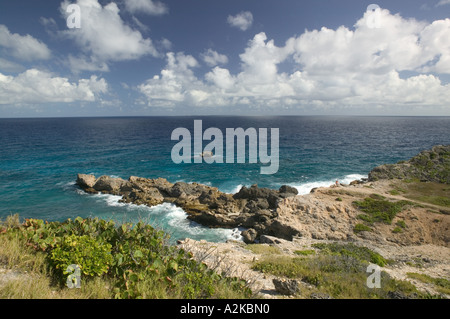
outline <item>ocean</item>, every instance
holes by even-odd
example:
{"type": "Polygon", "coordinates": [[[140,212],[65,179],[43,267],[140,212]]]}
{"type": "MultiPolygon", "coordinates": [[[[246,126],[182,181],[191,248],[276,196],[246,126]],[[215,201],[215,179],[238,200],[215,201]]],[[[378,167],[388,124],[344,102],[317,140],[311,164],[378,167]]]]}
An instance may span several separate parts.
{"type": "Polygon", "coordinates": [[[112,219],[118,222],[135,222],[143,220],[169,233],[174,240],[189,238],[220,242],[232,238],[239,239],[239,229],[210,229],[187,220],[184,210],[168,204],[150,207],[119,203],[120,196],[84,194],[75,184],[77,173],[114,176],[126,179],[130,176],[153,178],[163,177],[172,182],[196,182],[216,187],[223,192],[235,193],[243,186],[255,185],[277,189],[282,185],[290,185],[297,188],[300,194],[307,194],[314,187],[331,185],[337,180],[344,183],[365,177],[371,169],[379,165],[408,159],[422,151],[438,144],[450,144],[450,117],[352,117],[318,116],[255,117],[198,116],[194,117],[134,117],[112,118],[56,118],[0,119],[0,219],[17,212],[21,218],[37,218],[52,221],[61,221],[79,216],[112,219]],[[261,163],[186,163],[176,164],[172,161],[171,152],[177,141],[170,140],[173,130],[182,127],[194,132],[194,120],[202,120],[203,130],[213,126],[225,132],[227,128],[279,128],[279,167],[277,173],[270,175],[260,174],[261,163]]]}

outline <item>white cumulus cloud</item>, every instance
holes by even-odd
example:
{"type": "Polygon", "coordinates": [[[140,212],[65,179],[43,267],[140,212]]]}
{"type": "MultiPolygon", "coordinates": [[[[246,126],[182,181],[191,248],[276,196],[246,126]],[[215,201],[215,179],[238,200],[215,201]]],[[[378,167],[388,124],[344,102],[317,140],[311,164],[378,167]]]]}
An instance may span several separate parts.
{"type": "MultiPolygon", "coordinates": [[[[81,12],[81,28],[61,31],[64,36],[74,41],[79,46],[86,56],[90,56],[90,60],[80,64],[77,69],[81,71],[86,64],[86,70],[92,69],[92,61],[99,66],[109,62],[135,60],[147,55],[158,56],[158,53],[151,39],[143,37],[139,31],[133,29],[123,21],[119,14],[120,11],[116,3],[112,2],[103,6],[96,0],[77,0],[76,4],[80,6],[81,12]]],[[[61,11],[66,19],[70,13],[65,12],[70,2],[66,0],[61,5],[61,11]]]]}
{"type": "Polygon", "coordinates": [[[95,76],[92,76],[88,79],[81,79],[76,82],[70,82],[67,78],[54,76],[47,72],[34,69],[30,69],[15,76],[7,76],[0,73],[0,104],[39,104],[53,102],[62,102],[66,103],[78,101],[95,101],[99,95],[108,92],[108,87],[107,83],[103,78],[99,79],[95,76]]]}
{"type": "Polygon", "coordinates": [[[245,31],[250,28],[253,22],[253,16],[251,12],[247,11],[243,11],[234,16],[230,15],[229,17],[228,15],[227,21],[231,26],[236,27],[242,30],[243,31],[245,31]]]}
{"type": "Polygon", "coordinates": [[[438,20],[430,23],[404,18],[387,10],[380,9],[366,12],[351,28],[344,26],[333,29],[325,27],[318,30],[305,31],[298,36],[291,37],[282,46],[278,46],[262,32],[255,35],[239,57],[241,61],[241,70],[234,74],[228,69],[215,63],[209,63],[212,69],[202,76],[195,73],[196,62],[186,63],[187,56],[181,53],[169,53],[167,65],[162,72],[138,87],[150,106],[169,105],[173,107],[220,107],[239,106],[276,110],[282,108],[314,108],[363,110],[373,113],[375,109],[390,112],[401,109],[414,111],[415,107],[429,107],[444,110],[450,100],[450,84],[442,83],[439,74],[450,74],[450,19],[438,20]],[[290,71],[285,65],[291,65],[290,71]]]}
{"type": "Polygon", "coordinates": [[[0,46],[6,49],[6,53],[11,56],[18,59],[26,61],[41,60],[48,60],[51,56],[51,52],[47,45],[40,41],[30,35],[22,35],[15,33],[11,33],[8,28],[4,25],[0,25],[0,46]]]}
{"type": "Polygon", "coordinates": [[[216,66],[220,64],[227,64],[228,62],[228,57],[225,55],[219,53],[211,49],[208,49],[205,53],[201,54],[203,59],[206,64],[212,67],[216,66]]]}

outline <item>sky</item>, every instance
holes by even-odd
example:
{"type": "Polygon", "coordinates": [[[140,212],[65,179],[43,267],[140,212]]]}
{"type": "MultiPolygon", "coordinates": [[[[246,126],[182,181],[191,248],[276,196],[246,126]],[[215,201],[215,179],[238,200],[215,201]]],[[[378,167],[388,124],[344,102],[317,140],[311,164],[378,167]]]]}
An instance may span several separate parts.
{"type": "Polygon", "coordinates": [[[179,115],[365,115],[450,116],[450,0],[317,0],[313,1],[281,0],[0,0],[0,117],[144,116],[179,115]]]}

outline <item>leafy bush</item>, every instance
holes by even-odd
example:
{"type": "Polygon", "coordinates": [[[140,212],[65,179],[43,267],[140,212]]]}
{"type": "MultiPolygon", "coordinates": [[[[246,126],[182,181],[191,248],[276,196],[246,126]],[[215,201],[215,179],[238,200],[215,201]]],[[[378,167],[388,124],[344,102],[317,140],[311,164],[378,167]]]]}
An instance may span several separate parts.
{"type": "Polygon", "coordinates": [[[54,268],[61,271],[65,274],[68,266],[73,264],[78,265],[84,275],[91,276],[99,276],[107,272],[112,262],[111,245],[86,236],[69,235],[62,238],[62,239],[51,252],[50,261],[54,268]]]}
{"type": "Polygon", "coordinates": [[[113,280],[112,295],[116,298],[123,298],[166,297],[175,296],[179,298],[202,298],[219,297],[223,295],[234,297],[249,297],[252,293],[245,281],[235,278],[230,278],[222,276],[209,269],[203,264],[195,260],[191,254],[168,244],[169,236],[163,232],[154,228],[150,225],[140,222],[134,225],[128,223],[117,225],[112,221],[107,221],[96,218],[89,218],[85,219],[78,217],[74,220],[69,219],[64,222],[46,222],[35,219],[26,219],[19,230],[28,245],[49,255],[49,265],[61,274],[70,264],[78,264],[83,274],[92,277],[105,274],[113,280]]]}

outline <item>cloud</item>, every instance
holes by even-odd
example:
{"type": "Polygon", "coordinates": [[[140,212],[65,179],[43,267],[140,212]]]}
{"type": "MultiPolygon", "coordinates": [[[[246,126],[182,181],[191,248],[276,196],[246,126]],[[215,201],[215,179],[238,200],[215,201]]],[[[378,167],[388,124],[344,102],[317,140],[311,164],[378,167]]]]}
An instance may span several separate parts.
{"type": "Polygon", "coordinates": [[[101,72],[109,72],[109,68],[108,64],[102,61],[96,61],[95,58],[91,58],[84,56],[74,56],[70,54],[69,55],[67,59],[68,59],[69,66],[73,73],[78,74],[83,71],[96,72],[100,71],[101,72]]]}
{"type": "Polygon", "coordinates": [[[16,33],[11,33],[8,28],[4,25],[0,25],[0,46],[5,48],[7,54],[15,58],[25,61],[44,60],[48,60],[51,56],[51,52],[47,45],[31,36],[32,35],[27,35],[23,36],[16,33]]]}
{"type": "Polygon", "coordinates": [[[436,7],[450,4],[450,0],[440,0],[436,5],[436,7]]]}
{"type": "Polygon", "coordinates": [[[343,26],[333,29],[324,27],[318,30],[305,31],[300,35],[289,38],[282,46],[278,46],[263,32],[256,34],[248,43],[246,48],[239,56],[241,63],[241,70],[234,74],[226,68],[211,64],[212,69],[202,76],[195,74],[197,63],[182,63],[188,56],[181,53],[168,55],[168,64],[160,73],[137,88],[145,95],[149,106],[194,107],[245,107],[251,109],[277,110],[283,108],[320,108],[332,109],[347,108],[372,112],[379,110],[413,109],[419,107],[447,108],[450,97],[450,84],[442,84],[439,74],[450,74],[450,19],[440,20],[428,23],[402,17],[381,9],[368,12],[350,28],[343,26]],[[282,63],[284,72],[279,71],[282,63]]]}
{"type": "Polygon", "coordinates": [[[167,62],[166,68],[162,70],[160,75],[156,75],[142,84],[138,86],[139,91],[145,95],[148,99],[148,104],[152,106],[174,106],[176,103],[189,100],[195,104],[195,99],[191,99],[189,98],[200,94],[201,82],[196,78],[192,69],[199,65],[196,59],[190,55],[186,55],[180,52],[176,54],[172,52],[166,54],[167,62]]]}
{"type": "Polygon", "coordinates": [[[219,64],[226,64],[228,63],[228,59],[226,55],[220,54],[212,49],[208,49],[205,53],[202,54],[203,61],[209,66],[212,67],[216,66],[219,64]]]}
{"type": "Polygon", "coordinates": [[[0,71],[7,72],[19,72],[24,70],[24,67],[21,65],[16,63],[0,57],[0,71]]]}
{"type": "Polygon", "coordinates": [[[103,78],[99,79],[95,76],[92,76],[88,79],[81,79],[76,82],[71,82],[66,78],[53,76],[49,73],[35,69],[30,69],[16,76],[7,76],[0,73],[0,104],[38,104],[54,102],[59,102],[68,103],[78,101],[95,101],[100,95],[108,91],[108,87],[107,83],[103,78]]]}
{"type": "Polygon", "coordinates": [[[251,12],[247,11],[243,11],[234,16],[228,16],[227,21],[231,26],[236,27],[242,30],[243,31],[247,31],[245,30],[249,29],[253,22],[253,16],[251,12]]]}
{"type": "MultiPolygon", "coordinates": [[[[72,40],[79,46],[86,56],[90,56],[90,60],[100,64],[119,61],[136,60],[144,56],[150,55],[155,57],[159,55],[153,44],[151,39],[143,37],[139,31],[133,29],[124,22],[119,14],[120,11],[117,5],[113,2],[103,6],[96,0],[76,0],[81,9],[81,16],[82,26],[78,29],[70,29],[61,31],[62,35],[72,40]]],[[[66,19],[69,14],[65,10],[70,3],[66,0],[61,5],[61,12],[66,19]]],[[[86,70],[90,70],[89,61],[87,61],[76,68],[81,71],[84,63],[89,66],[86,70]]]]}
{"type": "Polygon", "coordinates": [[[168,7],[164,4],[160,2],[151,0],[125,0],[125,6],[126,10],[133,14],[142,13],[152,15],[163,15],[169,12],[168,7]]]}

